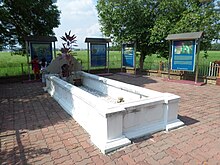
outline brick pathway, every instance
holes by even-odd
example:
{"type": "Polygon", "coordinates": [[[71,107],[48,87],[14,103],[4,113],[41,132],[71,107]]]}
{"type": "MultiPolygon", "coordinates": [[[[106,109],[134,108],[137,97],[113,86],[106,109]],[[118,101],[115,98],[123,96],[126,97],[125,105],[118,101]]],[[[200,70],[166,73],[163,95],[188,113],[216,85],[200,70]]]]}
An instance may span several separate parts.
{"type": "Polygon", "coordinates": [[[125,76],[114,75],[108,77],[162,92],[170,92],[181,96],[179,118],[186,124],[184,127],[167,132],[159,132],[152,135],[133,140],[132,144],[107,155],[103,155],[90,141],[88,134],[46,93],[43,92],[41,82],[25,84],[20,83],[0,84],[0,158],[0,164],[35,164],[43,165],[58,164],[71,165],[75,164],[80,165],[116,165],[123,165],[146,164],[155,165],[160,164],[165,165],[169,164],[178,165],[186,164],[191,165],[218,165],[220,161],[220,86],[209,85],[201,86],[196,86],[163,81],[159,78],[143,77],[134,78],[125,76]]]}

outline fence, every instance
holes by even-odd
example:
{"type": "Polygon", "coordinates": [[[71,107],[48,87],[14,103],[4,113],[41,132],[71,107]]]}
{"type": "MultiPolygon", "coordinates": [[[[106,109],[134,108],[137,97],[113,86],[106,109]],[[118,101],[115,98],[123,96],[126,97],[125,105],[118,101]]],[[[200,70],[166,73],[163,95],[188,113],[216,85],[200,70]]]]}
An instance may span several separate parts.
{"type": "MultiPolygon", "coordinates": [[[[18,64],[13,66],[1,67],[0,65],[0,77],[17,76],[24,75],[28,75],[28,64],[18,64]]],[[[199,65],[199,73],[198,73],[200,77],[207,76],[217,77],[219,73],[220,67],[218,64],[203,62],[203,63],[199,65]]],[[[167,72],[168,70],[168,62],[145,62],[144,65],[144,69],[147,70],[154,70],[158,71],[158,70],[167,72]]],[[[120,68],[121,66],[121,61],[110,61],[109,66],[110,69],[120,68]]],[[[82,63],[83,69],[84,70],[88,70],[88,63],[84,63],[86,62],[82,63]]],[[[90,68],[93,69],[100,69],[104,67],[98,67],[96,68],[90,68]]],[[[194,72],[188,72],[188,74],[194,74],[194,72]]],[[[32,75],[32,71],[30,68],[31,73],[32,75]]],[[[137,67],[139,67],[138,65],[137,67]]],[[[175,72],[174,70],[173,72],[175,72]]],[[[176,72],[178,72],[177,70],[176,72]]]]}
{"type": "Polygon", "coordinates": [[[209,67],[208,76],[212,77],[216,77],[220,76],[219,74],[220,66],[217,64],[210,62],[209,67]]]}

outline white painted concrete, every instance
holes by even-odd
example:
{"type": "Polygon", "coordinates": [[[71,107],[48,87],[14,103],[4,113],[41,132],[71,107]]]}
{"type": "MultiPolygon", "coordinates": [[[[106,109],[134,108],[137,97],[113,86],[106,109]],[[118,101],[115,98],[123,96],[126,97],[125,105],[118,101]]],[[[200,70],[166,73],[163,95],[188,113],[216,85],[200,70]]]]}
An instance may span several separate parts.
{"type": "Polygon", "coordinates": [[[178,104],[180,97],[169,93],[163,93],[128,84],[90,74],[81,71],[77,73],[82,77],[83,86],[97,92],[97,94],[83,90],[83,88],[77,87],[62,80],[56,76],[52,75],[46,75],[46,89],[51,95],[63,108],[69,114],[90,134],[91,140],[104,154],[131,143],[130,139],[153,133],[157,131],[173,129],[184,124],[177,118],[178,112],[178,104]],[[113,101],[119,98],[123,98],[124,102],[119,103],[113,101]],[[104,97],[110,97],[110,101],[104,97]]]}

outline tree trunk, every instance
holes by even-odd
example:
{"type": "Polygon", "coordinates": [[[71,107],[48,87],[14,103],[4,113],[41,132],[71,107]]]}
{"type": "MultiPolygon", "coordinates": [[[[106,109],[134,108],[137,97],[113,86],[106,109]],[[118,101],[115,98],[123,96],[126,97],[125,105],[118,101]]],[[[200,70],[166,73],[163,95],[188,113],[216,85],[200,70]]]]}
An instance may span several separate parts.
{"type": "Polygon", "coordinates": [[[140,65],[140,72],[142,72],[144,67],[144,62],[146,55],[146,50],[142,49],[141,51],[139,63],[140,65]]]}
{"type": "Polygon", "coordinates": [[[141,53],[139,61],[140,68],[140,72],[144,71],[143,70],[143,60],[144,62],[143,57],[142,53],[141,53]]]}

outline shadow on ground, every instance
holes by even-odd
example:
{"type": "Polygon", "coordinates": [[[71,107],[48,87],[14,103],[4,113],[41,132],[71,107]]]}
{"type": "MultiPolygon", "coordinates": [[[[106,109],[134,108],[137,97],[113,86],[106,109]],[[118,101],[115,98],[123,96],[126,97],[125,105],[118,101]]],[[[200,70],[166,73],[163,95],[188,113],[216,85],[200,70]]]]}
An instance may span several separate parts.
{"type": "Polygon", "coordinates": [[[180,119],[184,124],[188,126],[189,125],[190,125],[200,122],[200,121],[187,116],[184,116],[178,115],[178,119],[180,119]]]}
{"type": "Polygon", "coordinates": [[[43,84],[38,82],[39,83],[30,83],[26,84],[18,83],[6,84],[0,85],[0,128],[1,132],[13,130],[34,130],[44,128],[49,126],[53,126],[58,123],[64,121],[72,120],[72,117],[62,110],[59,104],[51,98],[49,94],[44,92],[43,88],[43,84]]]}
{"type": "Polygon", "coordinates": [[[134,85],[139,86],[145,87],[144,86],[145,84],[156,83],[157,83],[157,81],[149,77],[145,76],[138,75],[134,76],[127,74],[128,75],[124,74],[123,75],[121,74],[114,74],[113,76],[109,75],[111,76],[104,76],[107,78],[113,79],[118,81],[134,85]]]}
{"type": "Polygon", "coordinates": [[[8,143],[8,139],[12,138],[14,139],[14,143],[16,143],[17,144],[13,146],[12,145],[10,150],[2,150],[2,152],[0,154],[1,159],[0,160],[0,164],[17,164],[15,163],[24,164],[28,164],[27,160],[31,158],[36,158],[42,155],[44,155],[49,154],[52,150],[46,147],[47,146],[43,147],[37,148],[29,146],[24,148],[24,146],[22,143],[22,139],[27,138],[27,132],[23,131],[15,130],[15,133],[6,135],[7,136],[0,136],[2,143],[3,146],[6,143],[8,143]]]}
{"type": "Polygon", "coordinates": [[[59,105],[49,94],[44,92],[43,88],[43,84],[39,82],[35,82],[33,83],[24,84],[20,83],[16,83],[0,84],[0,146],[1,150],[0,155],[0,164],[29,164],[28,160],[38,159],[43,156],[48,156],[53,150],[46,145],[45,141],[42,142],[47,134],[48,137],[51,133],[54,137],[58,134],[55,131],[56,126],[60,130],[65,129],[68,125],[59,125],[60,123],[67,122],[70,120],[73,120],[71,116],[66,113],[59,105]]]}
{"type": "Polygon", "coordinates": [[[150,134],[148,135],[142,136],[138,138],[131,139],[131,142],[134,143],[139,143],[143,141],[148,140],[154,137],[150,134]]]}

